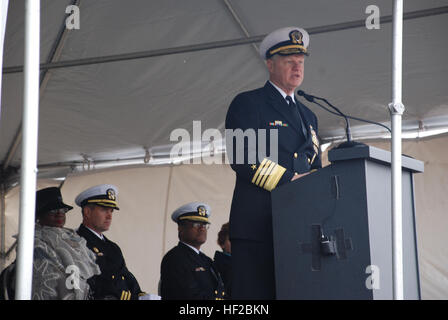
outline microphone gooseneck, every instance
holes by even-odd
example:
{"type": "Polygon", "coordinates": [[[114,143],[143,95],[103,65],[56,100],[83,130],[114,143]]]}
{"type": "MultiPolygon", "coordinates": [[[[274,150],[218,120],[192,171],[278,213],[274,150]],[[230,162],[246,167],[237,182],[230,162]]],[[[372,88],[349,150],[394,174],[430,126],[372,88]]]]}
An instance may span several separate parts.
{"type": "MultiPolygon", "coordinates": [[[[325,99],[316,97],[305,93],[303,90],[300,90],[296,93],[300,96],[303,96],[307,101],[312,102],[322,107],[319,103],[315,101],[315,99],[319,99],[325,102],[337,112],[337,116],[338,115],[342,116],[345,119],[346,123],[346,130],[347,142],[351,144],[352,139],[351,138],[351,130],[349,121],[347,116],[343,113],[336,107],[334,106],[325,99]]],[[[325,107],[324,109],[328,111],[325,107]]]]}
{"type": "Polygon", "coordinates": [[[364,144],[357,142],[352,141],[351,136],[351,131],[350,124],[348,119],[351,119],[369,123],[374,124],[381,126],[385,128],[390,132],[391,132],[390,128],[382,124],[376,122],[355,117],[350,116],[343,113],[336,107],[326,100],[326,99],[307,94],[302,90],[298,90],[296,95],[302,96],[308,101],[316,104],[328,112],[340,116],[344,118],[346,122],[346,131],[347,141],[339,145],[337,148],[343,148],[352,147],[358,145],[364,145],[364,144]],[[335,110],[336,112],[331,111],[326,107],[316,101],[316,99],[323,101],[329,106],[335,110]]]}

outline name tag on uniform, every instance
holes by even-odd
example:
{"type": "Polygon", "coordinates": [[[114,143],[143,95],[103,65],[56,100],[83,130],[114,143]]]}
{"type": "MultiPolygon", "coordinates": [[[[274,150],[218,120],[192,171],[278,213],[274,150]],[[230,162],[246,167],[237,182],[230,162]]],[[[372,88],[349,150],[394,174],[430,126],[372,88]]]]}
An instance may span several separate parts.
{"type": "Polygon", "coordinates": [[[194,270],[197,272],[201,271],[205,271],[206,270],[202,267],[198,267],[194,270]]]}

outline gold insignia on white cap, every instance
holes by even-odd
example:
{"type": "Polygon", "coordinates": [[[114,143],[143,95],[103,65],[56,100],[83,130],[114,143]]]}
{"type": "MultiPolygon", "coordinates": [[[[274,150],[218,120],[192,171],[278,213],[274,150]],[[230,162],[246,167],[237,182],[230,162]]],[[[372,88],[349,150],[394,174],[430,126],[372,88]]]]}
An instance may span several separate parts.
{"type": "Polygon", "coordinates": [[[108,184],[101,184],[103,185],[98,185],[90,188],[82,192],[76,197],[75,202],[78,206],[82,207],[88,204],[94,204],[105,207],[114,209],[119,210],[117,200],[118,190],[116,186],[108,184]]]}
{"type": "Polygon", "coordinates": [[[296,54],[303,54],[308,55],[309,35],[305,29],[297,27],[286,27],[274,31],[267,35],[263,40],[260,45],[259,52],[263,59],[267,59],[271,58],[275,54],[285,55],[296,54]]]}
{"type": "Polygon", "coordinates": [[[191,202],[180,207],[174,211],[171,217],[173,221],[177,223],[180,221],[184,220],[197,221],[202,222],[209,223],[209,218],[211,214],[211,210],[210,206],[204,203],[200,202],[191,202]]]}

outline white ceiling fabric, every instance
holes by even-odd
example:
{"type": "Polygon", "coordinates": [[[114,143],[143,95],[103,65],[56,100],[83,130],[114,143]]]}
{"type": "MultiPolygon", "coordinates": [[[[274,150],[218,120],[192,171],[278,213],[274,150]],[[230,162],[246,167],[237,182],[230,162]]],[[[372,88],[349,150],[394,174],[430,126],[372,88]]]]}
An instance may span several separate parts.
{"type": "MultiPolygon", "coordinates": [[[[144,156],[145,150],[175,143],[169,140],[170,134],[176,127],[191,130],[193,121],[201,121],[202,130],[213,127],[222,131],[228,105],[237,93],[264,85],[268,74],[251,44],[237,46],[124,61],[53,69],[41,96],[39,131],[39,165],[80,161],[86,158],[96,161],[144,156]]],[[[68,31],[58,61],[63,61],[177,47],[244,38],[244,34],[222,0],[159,1],[80,0],[80,29],[68,31]]],[[[305,92],[325,97],[347,114],[389,124],[390,115],[387,106],[391,99],[391,23],[382,23],[380,30],[369,30],[364,27],[311,35],[310,52],[305,68],[305,81],[301,87],[305,92]]],[[[403,118],[403,130],[414,130],[420,126],[427,128],[448,126],[448,86],[444,77],[447,72],[448,40],[445,34],[448,24],[447,13],[404,21],[403,102],[406,108],[403,118]]],[[[264,35],[276,28],[295,25],[308,29],[367,18],[366,7],[373,4],[379,7],[381,16],[391,15],[391,1],[278,1],[228,0],[251,37],[264,35]]],[[[3,75],[0,156],[2,162],[5,158],[21,122],[23,73],[8,73],[3,75]]],[[[23,0],[10,1],[5,41],[4,67],[23,65],[23,0]]],[[[41,60],[45,62],[67,15],[64,10],[71,1],[46,1],[42,3],[41,60]]],[[[331,139],[343,135],[344,122],[314,105],[306,103],[318,116],[321,139],[331,139]]],[[[404,12],[443,7],[447,1],[428,1],[406,0],[404,12]]],[[[352,121],[352,131],[355,137],[359,135],[386,133],[385,129],[352,121]]],[[[20,149],[10,163],[17,167],[20,163],[20,149]]]]}

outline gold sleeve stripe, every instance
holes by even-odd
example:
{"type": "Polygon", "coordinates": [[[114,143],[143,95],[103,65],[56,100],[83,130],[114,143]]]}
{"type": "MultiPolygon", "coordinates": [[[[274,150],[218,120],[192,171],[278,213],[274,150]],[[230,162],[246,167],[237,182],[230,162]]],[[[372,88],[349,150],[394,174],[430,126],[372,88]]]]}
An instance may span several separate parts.
{"type": "Polygon", "coordinates": [[[279,165],[277,165],[267,180],[264,186],[264,189],[271,191],[276,187],[279,181],[285,172],[286,170],[285,168],[279,165]]]}
{"type": "Polygon", "coordinates": [[[266,174],[267,171],[269,167],[273,162],[269,160],[268,160],[263,167],[263,168],[259,174],[255,182],[256,185],[259,186],[261,181],[266,174]]]}
{"type": "Polygon", "coordinates": [[[275,162],[271,162],[270,166],[269,166],[264,174],[263,178],[262,179],[258,185],[258,186],[263,187],[268,178],[273,171],[274,169],[277,165],[275,162]]]}
{"type": "Polygon", "coordinates": [[[129,300],[131,299],[131,295],[132,295],[130,291],[131,290],[125,291],[123,290],[121,295],[120,300],[129,300]]]}
{"type": "Polygon", "coordinates": [[[267,159],[265,160],[267,161],[262,161],[265,163],[262,165],[260,165],[261,169],[259,173],[258,171],[257,177],[254,183],[257,185],[258,185],[264,174],[269,165],[273,162],[267,159]]]}
{"type": "Polygon", "coordinates": [[[260,165],[257,170],[253,177],[252,182],[253,183],[255,183],[255,181],[257,178],[264,165],[268,160],[265,158],[260,165]]]}

